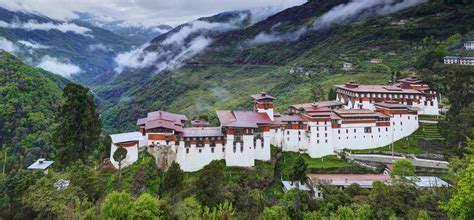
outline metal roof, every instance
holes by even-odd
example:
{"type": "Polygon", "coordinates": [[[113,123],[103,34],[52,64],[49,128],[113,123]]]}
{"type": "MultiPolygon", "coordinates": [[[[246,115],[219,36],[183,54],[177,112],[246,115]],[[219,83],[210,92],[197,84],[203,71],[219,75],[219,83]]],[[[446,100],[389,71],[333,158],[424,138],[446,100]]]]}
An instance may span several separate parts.
{"type": "Polygon", "coordinates": [[[121,143],[135,141],[145,140],[145,137],[139,132],[130,132],[128,133],[113,134],[111,135],[110,136],[112,140],[112,143],[116,144],[117,143],[121,143]]]}
{"type": "Polygon", "coordinates": [[[54,163],[54,161],[48,161],[43,158],[41,158],[39,159],[27,168],[30,169],[36,169],[43,170],[47,169],[50,165],[54,163]]]}

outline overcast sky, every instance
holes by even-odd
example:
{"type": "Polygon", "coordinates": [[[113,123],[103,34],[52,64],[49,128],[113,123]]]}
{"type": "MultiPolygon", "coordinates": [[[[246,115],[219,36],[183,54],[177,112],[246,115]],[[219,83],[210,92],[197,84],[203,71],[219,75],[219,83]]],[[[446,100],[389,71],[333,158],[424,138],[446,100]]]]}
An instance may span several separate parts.
{"type": "Polygon", "coordinates": [[[168,24],[173,26],[193,20],[200,17],[207,16],[226,11],[269,7],[281,9],[302,4],[307,0],[0,0],[0,5],[11,10],[20,10],[39,13],[57,19],[70,19],[75,17],[73,11],[88,12],[100,17],[101,15],[102,19],[116,18],[135,24],[140,23],[148,26],[159,24],[168,24]]]}

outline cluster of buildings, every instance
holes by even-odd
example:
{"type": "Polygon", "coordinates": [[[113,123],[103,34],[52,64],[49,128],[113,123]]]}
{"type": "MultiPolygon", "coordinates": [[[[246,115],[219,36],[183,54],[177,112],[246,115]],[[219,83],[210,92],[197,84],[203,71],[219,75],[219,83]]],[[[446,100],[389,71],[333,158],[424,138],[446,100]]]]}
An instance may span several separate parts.
{"type": "Polygon", "coordinates": [[[220,127],[209,127],[206,121],[193,121],[191,124],[185,115],[159,111],[148,113],[146,117],[137,120],[138,131],[111,135],[112,143],[110,160],[116,168],[119,163],[113,159],[113,155],[118,146],[127,149],[127,157],[121,164],[126,167],[138,160],[138,152],[144,150],[154,153],[154,157],[166,156],[160,159],[160,163],[169,164],[173,161],[179,163],[182,169],[187,172],[197,171],[214,160],[225,160],[227,166],[246,167],[253,167],[256,160],[267,161],[271,159],[270,150],[271,143],[285,151],[305,153],[314,158],[335,154],[335,150],[348,149],[367,149],[385,146],[414,132],[418,127],[418,114],[438,115],[438,94],[415,76],[399,80],[397,84],[391,86],[373,85],[360,85],[352,82],[337,86],[337,100],[313,103],[290,105],[286,114],[281,114],[273,110],[276,97],[263,93],[252,95],[253,103],[253,110],[239,110],[217,111],[220,127]]]}
{"type": "MultiPolygon", "coordinates": [[[[443,58],[444,62],[444,64],[448,64],[453,65],[453,64],[460,65],[473,65],[474,67],[474,57],[470,57],[454,56],[447,56],[443,58]]],[[[464,46],[465,50],[474,50],[474,41],[468,41],[464,43],[464,46]]]]}

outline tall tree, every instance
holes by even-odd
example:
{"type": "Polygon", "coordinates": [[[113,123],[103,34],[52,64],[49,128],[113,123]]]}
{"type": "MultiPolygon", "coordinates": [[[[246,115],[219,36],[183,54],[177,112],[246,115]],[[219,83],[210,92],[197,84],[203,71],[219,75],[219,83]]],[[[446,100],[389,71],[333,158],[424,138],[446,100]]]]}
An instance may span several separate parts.
{"type": "Polygon", "coordinates": [[[201,219],[202,209],[201,204],[193,197],[189,197],[182,201],[177,204],[177,208],[178,218],[181,220],[185,220],[183,219],[190,220],[194,220],[201,219]]]}
{"type": "Polygon", "coordinates": [[[304,183],[306,180],[306,173],[307,165],[302,156],[300,155],[298,155],[298,157],[295,161],[291,168],[291,170],[289,176],[290,180],[297,183],[296,184],[297,189],[299,189],[299,185],[300,183],[304,183]]]}
{"type": "Polygon", "coordinates": [[[201,171],[198,179],[196,182],[196,191],[197,199],[204,205],[209,207],[213,207],[222,202],[224,202],[223,192],[225,177],[224,169],[225,169],[224,165],[218,161],[213,161],[204,167],[201,171]]]}
{"type": "Polygon", "coordinates": [[[60,107],[59,114],[57,118],[58,125],[54,132],[53,138],[54,144],[57,149],[57,153],[56,157],[61,164],[68,165],[72,162],[79,160],[85,162],[87,158],[93,150],[97,148],[99,144],[99,137],[101,130],[101,125],[92,96],[88,94],[89,90],[86,88],[79,85],[70,83],[64,88],[63,93],[65,100],[64,104],[60,107]]]}
{"type": "Polygon", "coordinates": [[[127,152],[126,148],[120,147],[118,148],[117,148],[113,155],[113,159],[118,162],[119,167],[119,171],[118,184],[120,188],[121,181],[121,177],[122,161],[126,158],[127,152]]]}
{"type": "Polygon", "coordinates": [[[471,159],[469,165],[464,173],[463,177],[457,182],[454,194],[447,204],[442,205],[443,209],[448,212],[449,216],[453,219],[473,219],[474,217],[474,159],[471,159]]]}
{"type": "Polygon", "coordinates": [[[335,89],[331,87],[328,92],[328,100],[336,100],[336,95],[337,95],[335,90],[333,90],[335,89]]]}
{"type": "Polygon", "coordinates": [[[180,191],[182,187],[184,177],[184,173],[181,169],[178,163],[174,162],[173,161],[171,165],[165,174],[164,177],[164,190],[172,195],[180,191]]]}
{"type": "Polygon", "coordinates": [[[130,219],[159,219],[161,213],[160,206],[160,202],[158,198],[154,197],[147,193],[144,193],[132,203],[130,213],[130,219]]]}

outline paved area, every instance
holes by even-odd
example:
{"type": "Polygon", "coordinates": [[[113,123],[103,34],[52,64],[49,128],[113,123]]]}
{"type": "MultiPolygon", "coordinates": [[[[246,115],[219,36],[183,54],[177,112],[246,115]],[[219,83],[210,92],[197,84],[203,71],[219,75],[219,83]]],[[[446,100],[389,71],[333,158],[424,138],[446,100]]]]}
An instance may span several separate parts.
{"type": "Polygon", "coordinates": [[[416,157],[412,155],[396,156],[393,157],[388,155],[368,154],[354,154],[346,153],[346,157],[353,160],[373,162],[386,163],[393,163],[398,160],[402,159],[406,159],[411,161],[416,167],[432,168],[439,169],[448,169],[448,164],[450,164],[446,161],[437,160],[421,159],[416,157]]]}

